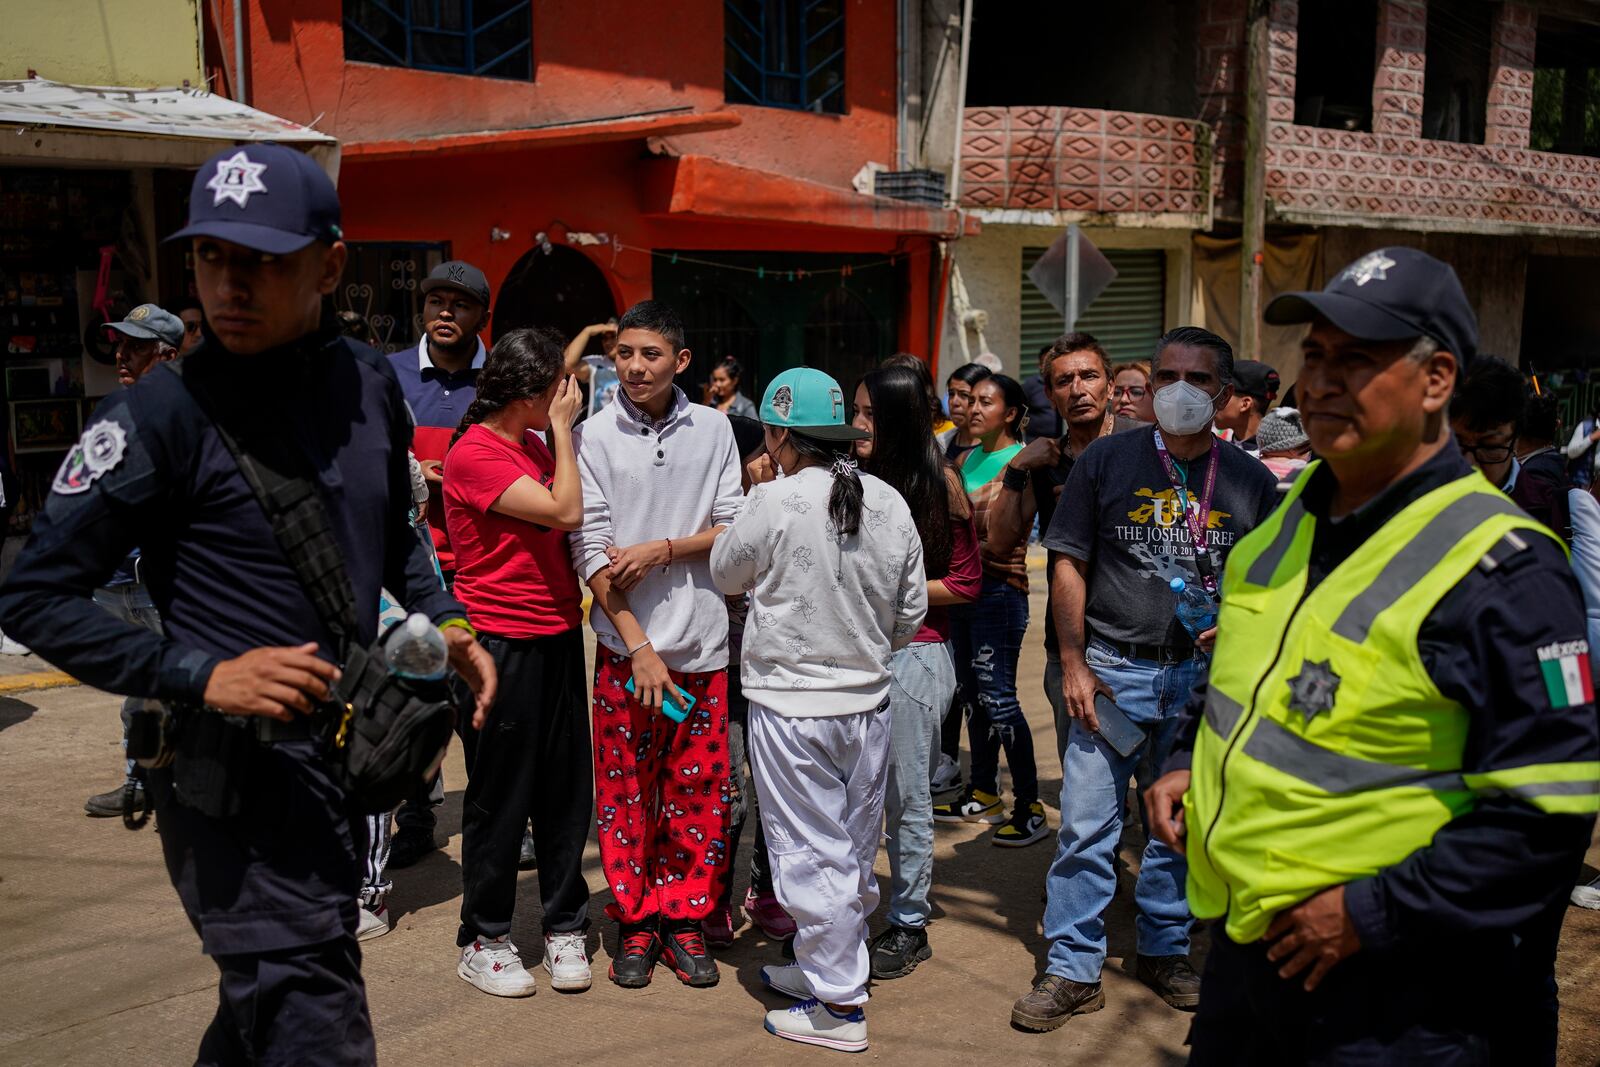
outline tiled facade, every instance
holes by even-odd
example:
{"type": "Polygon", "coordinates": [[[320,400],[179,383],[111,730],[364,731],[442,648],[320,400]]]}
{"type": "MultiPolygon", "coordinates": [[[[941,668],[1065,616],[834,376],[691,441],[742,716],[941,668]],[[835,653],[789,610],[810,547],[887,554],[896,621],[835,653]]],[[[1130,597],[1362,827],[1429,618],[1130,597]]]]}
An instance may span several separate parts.
{"type": "MultiPolygon", "coordinates": [[[[1529,150],[1536,12],[1528,3],[1501,4],[1492,31],[1484,144],[1469,144],[1421,139],[1427,20],[1427,0],[1380,0],[1371,132],[1353,132],[1294,125],[1298,0],[1273,0],[1270,14],[1266,193],[1269,220],[1316,225],[1378,226],[1504,234],[1600,235],[1600,159],[1529,150]]],[[[1239,217],[1244,93],[1244,0],[1200,0],[1196,24],[1200,121],[1079,108],[971,108],[966,111],[962,163],[962,204],[970,208],[1013,208],[1117,216],[1155,215],[1170,225],[1186,213],[1203,229],[1212,217],[1239,217]]]]}
{"type": "Polygon", "coordinates": [[[1210,182],[1209,128],[1193,120],[1128,112],[1066,107],[1018,107],[1014,108],[969,108],[965,110],[961,164],[962,201],[965,206],[1116,215],[1167,216],[1186,226],[1209,226],[1210,182]]]}

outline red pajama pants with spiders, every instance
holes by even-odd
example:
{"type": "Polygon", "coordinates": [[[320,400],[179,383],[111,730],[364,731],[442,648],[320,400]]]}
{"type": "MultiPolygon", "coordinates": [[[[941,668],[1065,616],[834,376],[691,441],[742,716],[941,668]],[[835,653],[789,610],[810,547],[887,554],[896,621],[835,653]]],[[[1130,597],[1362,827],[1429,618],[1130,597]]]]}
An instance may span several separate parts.
{"type": "Polygon", "coordinates": [[[672,680],[696,698],[696,704],[682,724],[640,704],[625,688],[632,675],[630,659],[599,646],[596,654],[593,717],[597,829],[602,863],[614,901],[605,908],[610,918],[633,924],[660,916],[670,920],[701,920],[711,912],[729,875],[727,828],[731,784],[727,737],[727,670],[699,673],[671,672],[672,680]]]}

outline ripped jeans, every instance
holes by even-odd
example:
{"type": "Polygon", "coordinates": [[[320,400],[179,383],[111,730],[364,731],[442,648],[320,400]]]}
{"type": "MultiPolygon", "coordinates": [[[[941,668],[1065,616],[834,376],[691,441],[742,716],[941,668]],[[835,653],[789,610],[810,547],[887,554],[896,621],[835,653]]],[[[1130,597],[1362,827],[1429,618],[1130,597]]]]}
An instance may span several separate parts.
{"type": "Polygon", "coordinates": [[[959,699],[965,698],[970,711],[968,723],[971,752],[971,788],[997,795],[999,755],[1003,747],[1011,773],[1016,805],[1024,806],[1038,800],[1038,783],[1032,735],[1016,694],[1016,669],[1029,614],[1027,594],[1007,584],[1004,580],[984,575],[980,597],[973,603],[951,607],[951,650],[956,669],[959,699]]]}

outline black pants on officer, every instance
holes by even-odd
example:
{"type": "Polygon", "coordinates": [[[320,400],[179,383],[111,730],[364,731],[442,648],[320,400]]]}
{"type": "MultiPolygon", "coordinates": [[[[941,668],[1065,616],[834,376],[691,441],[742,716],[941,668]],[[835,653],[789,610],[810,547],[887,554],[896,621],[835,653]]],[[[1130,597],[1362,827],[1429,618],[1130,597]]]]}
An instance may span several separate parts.
{"type": "Polygon", "coordinates": [[[367,1067],[377,1060],[355,932],[364,824],[348,815],[344,794],[332,783],[310,740],[258,743],[252,737],[227,760],[237,811],[222,817],[205,814],[199,796],[204,780],[182,756],[176,766],[148,774],[167,868],[190,920],[220,971],[217,1011],[202,1040],[196,1063],[203,1065],[367,1067]]]}
{"type": "Polygon", "coordinates": [[[1464,983],[1474,974],[1483,974],[1484,959],[1474,965],[1465,953],[1356,954],[1336,964],[1313,993],[1303,991],[1304,974],[1288,981],[1278,976],[1278,964],[1267,960],[1267,943],[1236,944],[1217,923],[1211,926],[1212,947],[1203,974],[1201,1002],[1190,1031],[1191,1066],[1222,1067],[1399,1067],[1425,1063],[1432,1067],[1476,1067],[1492,1063],[1491,1041],[1496,1011],[1464,983]]]}

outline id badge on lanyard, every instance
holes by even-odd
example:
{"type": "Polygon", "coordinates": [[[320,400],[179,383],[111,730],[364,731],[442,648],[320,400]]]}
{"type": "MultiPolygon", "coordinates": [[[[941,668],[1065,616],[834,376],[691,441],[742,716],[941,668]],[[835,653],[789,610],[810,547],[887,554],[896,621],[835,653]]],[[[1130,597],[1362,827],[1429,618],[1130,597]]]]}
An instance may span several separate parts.
{"type": "Polygon", "coordinates": [[[1216,479],[1220,446],[1216,436],[1212,436],[1209,462],[1202,494],[1198,502],[1197,513],[1187,506],[1188,490],[1186,479],[1166,447],[1160,429],[1154,431],[1154,444],[1168,478],[1177,496],[1180,509],[1188,528],[1197,570],[1207,592],[1215,596],[1219,588],[1216,561],[1209,549],[1209,531],[1208,526],[1216,479]]]}

